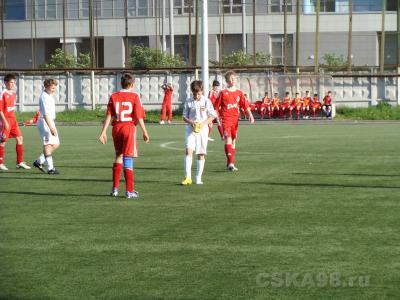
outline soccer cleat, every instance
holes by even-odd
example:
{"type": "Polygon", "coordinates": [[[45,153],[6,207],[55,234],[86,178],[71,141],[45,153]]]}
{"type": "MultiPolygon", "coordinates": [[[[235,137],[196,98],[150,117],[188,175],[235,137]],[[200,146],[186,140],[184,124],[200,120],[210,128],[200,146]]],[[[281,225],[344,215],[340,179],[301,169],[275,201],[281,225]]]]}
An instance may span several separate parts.
{"type": "Polygon", "coordinates": [[[238,168],[235,167],[234,164],[230,164],[229,166],[228,164],[227,170],[232,172],[237,171],[238,171],[238,168]]]}
{"type": "Polygon", "coordinates": [[[216,141],[212,138],[208,137],[208,141],[212,142],[216,141]]]}
{"type": "Polygon", "coordinates": [[[127,199],[138,198],[139,196],[139,192],[135,191],[131,192],[127,192],[126,191],[125,196],[127,199]]]}
{"type": "Polygon", "coordinates": [[[59,171],[54,168],[50,170],[48,170],[47,174],[52,175],[56,175],[60,174],[59,171]]]}
{"type": "Polygon", "coordinates": [[[0,170],[3,171],[7,171],[8,169],[4,164],[0,164],[0,170]]]}
{"type": "Polygon", "coordinates": [[[115,197],[119,196],[118,195],[118,189],[114,188],[112,188],[112,190],[110,194],[110,196],[115,197]]]}
{"type": "Polygon", "coordinates": [[[159,122],[159,124],[164,125],[165,123],[163,120],[159,122]]]}
{"type": "Polygon", "coordinates": [[[17,170],[18,169],[30,169],[32,168],[25,163],[26,162],[22,162],[16,165],[17,170]]]}
{"type": "Polygon", "coordinates": [[[33,163],[33,166],[40,170],[41,172],[46,173],[46,172],[42,164],[40,164],[36,159],[33,163]]]}
{"type": "Polygon", "coordinates": [[[191,185],[192,183],[192,179],[190,178],[186,178],[180,183],[183,185],[191,185]]]}

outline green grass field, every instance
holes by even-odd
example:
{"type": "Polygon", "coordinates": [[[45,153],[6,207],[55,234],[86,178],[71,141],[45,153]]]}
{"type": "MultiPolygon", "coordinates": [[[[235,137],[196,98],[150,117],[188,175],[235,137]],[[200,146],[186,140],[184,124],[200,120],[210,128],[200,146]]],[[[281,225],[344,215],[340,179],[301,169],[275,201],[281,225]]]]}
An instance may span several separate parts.
{"type": "MultiPolygon", "coordinates": [[[[179,186],[183,176],[184,126],[149,126],[150,144],[139,143],[140,156],[136,163],[136,189],[141,192],[138,200],[115,199],[107,196],[111,189],[112,141],[103,147],[96,141],[101,127],[59,127],[62,144],[54,156],[56,166],[62,174],[50,177],[35,170],[14,170],[15,141],[11,140],[6,146],[6,163],[11,170],[0,175],[0,299],[312,299],[398,299],[400,295],[400,138],[400,124],[335,125],[331,123],[299,125],[271,123],[267,125],[241,125],[237,150],[237,173],[226,173],[222,141],[210,143],[202,186],[179,186]]],[[[32,163],[41,150],[36,128],[23,128],[26,161],[32,163]]]]}

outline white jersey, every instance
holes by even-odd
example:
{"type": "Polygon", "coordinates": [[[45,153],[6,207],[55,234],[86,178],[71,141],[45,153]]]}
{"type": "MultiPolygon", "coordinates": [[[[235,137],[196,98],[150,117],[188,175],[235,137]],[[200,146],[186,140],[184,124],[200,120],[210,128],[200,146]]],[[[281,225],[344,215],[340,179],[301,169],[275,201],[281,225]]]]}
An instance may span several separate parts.
{"type": "Polygon", "coordinates": [[[43,91],[39,98],[39,104],[40,118],[43,119],[45,115],[54,120],[55,120],[56,116],[55,111],[55,101],[53,97],[49,94],[47,92],[43,91]]]}
{"type": "MultiPolygon", "coordinates": [[[[190,120],[201,123],[205,121],[210,117],[216,118],[218,116],[217,115],[211,102],[208,98],[202,95],[200,99],[201,100],[196,100],[195,101],[193,97],[188,98],[185,103],[184,106],[183,112],[183,116],[190,120]]],[[[186,126],[192,128],[192,126],[188,124],[186,126]]]]}

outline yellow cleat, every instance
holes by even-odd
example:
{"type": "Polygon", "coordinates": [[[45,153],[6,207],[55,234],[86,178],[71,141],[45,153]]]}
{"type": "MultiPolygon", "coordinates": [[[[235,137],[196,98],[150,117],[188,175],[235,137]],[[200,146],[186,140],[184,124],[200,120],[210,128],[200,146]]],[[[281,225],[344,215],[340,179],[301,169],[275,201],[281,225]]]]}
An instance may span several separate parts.
{"type": "Polygon", "coordinates": [[[192,179],[190,178],[186,178],[180,183],[183,185],[191,185],[192,183],[192,179]]]}

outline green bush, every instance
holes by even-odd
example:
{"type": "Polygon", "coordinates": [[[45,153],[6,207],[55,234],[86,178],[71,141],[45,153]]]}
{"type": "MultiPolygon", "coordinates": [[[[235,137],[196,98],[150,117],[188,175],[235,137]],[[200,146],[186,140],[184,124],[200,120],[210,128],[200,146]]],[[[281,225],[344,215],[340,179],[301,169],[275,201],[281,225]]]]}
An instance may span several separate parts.
{"type": "Polygon", "coordinates": [[[377,106],[373,107],[363,108],[354,108],[342,107],[337,109],[337,117],[340,119],[344,119],[367,120],[400,120],[400,107],[392,107],[389,103],[385,102],[380,102],[377,106]]]}
{"type": "Polygon", "coordinates": [[[130,49],[130,54],[129,65],[133,68],[151,68],[174,67],[181,67],[185,65],[183,58],[179,55],[172,56],[164,53],[158,50],[139,45],[133,45],[130,49]]]}
{"type": "Polygon", "coordinates": [[[91,59],[89,54],[87,53],[80,53],[77,59],[74,55],[66,53],[68,54],[64,55],[63,49],[59,48],[57,48],[53,54],[51,56],[50,60],[47,64],[40,66],[43,68],[51,69],[58,68],[89,68],[91,65],[91,59]]]}
{"type": "MultiPolygon", "coordinates": [[[[238,50],[240,51],[235,51],[228,55],[223,55],[221,62],[217,61],[210,60],[211,64],[215,65],[219,65],[221,64],[224,66],[244,66],[253,65],[254,61],[253,60],[254,55],[246,53],[242,50],[238,50]]],[[[269,65],[271,62],[271,57],[269,54],[261,53],[256,53],[255,57],[256,59],[256,65],[269,65]]]]}

